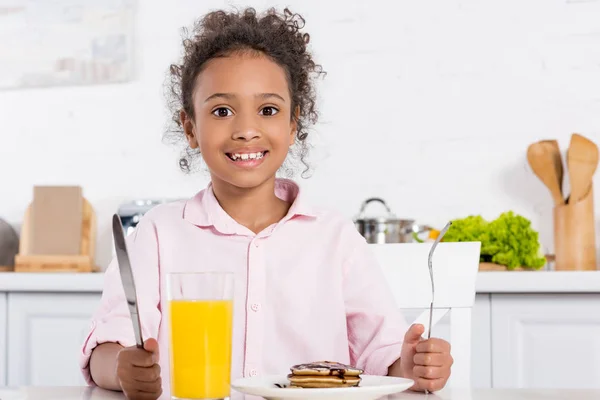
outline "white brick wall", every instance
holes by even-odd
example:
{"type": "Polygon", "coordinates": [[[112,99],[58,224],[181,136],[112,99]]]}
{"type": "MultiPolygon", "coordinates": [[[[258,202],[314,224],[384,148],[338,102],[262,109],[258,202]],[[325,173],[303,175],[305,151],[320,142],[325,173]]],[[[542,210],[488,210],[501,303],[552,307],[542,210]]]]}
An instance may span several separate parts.
{"type": "MultiPolygon", "coordinates": [[[[524,152],[530,142],[545,138],[557,138],[565,150],[572,132],[579,132],[600,142],[600,1],[573,0],[433,1],[351,0],[345,1],[290,0],[289,5],[306,17],[314,50],[328,74],[320,86],[322,120],[317,128],[313,156],[317,169],[312,178],[301,182],[316,203],[337,207],[352,218],[364,198],[375,195],[384,197],[398,215],[441,226],[448,219],[478,213],[489,219],[508,209],[530,217],[546,248],[552,249],[552,206],[550,194],[528,168],[524,152]]],[[[107,86],[40,89],[0,92],[0,216],[18,226],[35,184],[80,184],[99,214],[99,263],[104,267],[110,256],[109,218],[120,202],[137,197],[175,197],[191,195],[207,183],[206,176],[185,177],[178,171],[176,153],[159,140],[167,118],[161,93],[167,67],[180,53],[179,29],[207,10],[224,4],[218,0],[140,1],[137,20],[136,77],[131,83],[107,86]]],[[[600,231],[600,189],[596,189],[597,222],[600,231]]],[[[258,8],[274,2],[255,1],[258,8]]],[[[596,174],[595,185],[600,188],[600,173],[596,174]]]]}

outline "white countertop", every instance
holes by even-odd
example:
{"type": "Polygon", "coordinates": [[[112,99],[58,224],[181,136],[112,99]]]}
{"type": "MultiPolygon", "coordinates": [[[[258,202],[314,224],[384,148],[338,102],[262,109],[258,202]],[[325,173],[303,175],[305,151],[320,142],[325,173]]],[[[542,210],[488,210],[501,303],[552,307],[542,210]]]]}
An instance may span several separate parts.
{"type": "MultiPolygon", "coordinates": [[[[464,390],[445,390],[429,395],[406,392],[383,398],[389,400],[415,400],[419,399],[452,400],[504,400],[508,399],[515,400],[596,400],[600,399],[600,390],[581,390],[523,389],[466,389],[464,390]]],[[[108,400],[124,400],[122,393],[107,391],[98,388],[84,387],[27,387],[12,391],[5,388],[0,388],[0,399],[5,400],[108,400]]],[[[261,398],[251,396],[246,396],[233,392],[230,400],[253,400],[261,398]]],[[[169,396],[163,395],[160,399],[169,399],[169,396]]]]}
{"type": "Polygon", "coordinates": [[[478,272],[476,288],[478,293],[600,293],[600,271],[494,271],[478,272]]]}
{"type": "MultiPolygon", "coordinates": [[[[600,271],[531,271],[505,272],[487,271],[478,273],[476,288],[478,293],[600,293],[600,271]]],[[[26,273],[0,272],[0,291],[41,292],[102,292],[104,273],[26,273]]]]}
{"type": "Polygon", "coordinates": [[[0,272],[0,291],[37,292],[101,292],[103,287],[104,273],[31,273],[0,272]]]}

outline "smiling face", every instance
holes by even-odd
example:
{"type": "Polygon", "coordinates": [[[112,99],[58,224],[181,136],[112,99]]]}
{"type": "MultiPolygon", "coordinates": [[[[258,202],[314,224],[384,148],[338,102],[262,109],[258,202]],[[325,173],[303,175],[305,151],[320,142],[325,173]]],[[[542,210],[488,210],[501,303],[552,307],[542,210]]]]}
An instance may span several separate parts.
{"type": "Polygon", "coordinates": [[[291,116],[291,101],[288,84],[284,69],[263,55],[245,52],[209,60],[198,77],[193,96],[194,119],[182,112],[181,117],[185,133],[191,148],[199,149],[209,169],[214,184],[224,184],[246,189],[257,187],[275,178],[276,173],[283,163],[295,138],[296,125],[291,116]]]}

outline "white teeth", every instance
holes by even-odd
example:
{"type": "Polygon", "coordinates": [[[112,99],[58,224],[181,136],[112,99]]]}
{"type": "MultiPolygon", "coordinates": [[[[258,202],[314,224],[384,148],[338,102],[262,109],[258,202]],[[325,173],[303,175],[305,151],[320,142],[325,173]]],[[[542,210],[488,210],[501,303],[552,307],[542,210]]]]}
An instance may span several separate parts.
{"type": "Polygon", "coordinates": [[[239,160],[239,159],[243,160],[254,159],[262,159],[265,153],[261,152],[256,152],[258,153],[245,153],[241,154],[237,153],[231,154],[231,158],[235,161],[239,160]]]}

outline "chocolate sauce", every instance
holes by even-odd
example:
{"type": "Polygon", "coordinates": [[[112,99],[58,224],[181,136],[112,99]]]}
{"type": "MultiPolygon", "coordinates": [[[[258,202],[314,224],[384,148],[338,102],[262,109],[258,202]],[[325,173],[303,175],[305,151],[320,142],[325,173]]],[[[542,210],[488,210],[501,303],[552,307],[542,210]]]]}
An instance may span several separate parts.
{"type": "Polygon", "coordinates": [[[291,369],[292,372],[300,370],[314,370],[321,371],[325,370],[329,372],[328,375],[332,376],[336,375],[343,379],[345,377],[349,370],[361,373],[364,372],[352,366],[336,362],[326,361],[322,361],[320,362],[315,362],[295,365],[291,369]]]}

